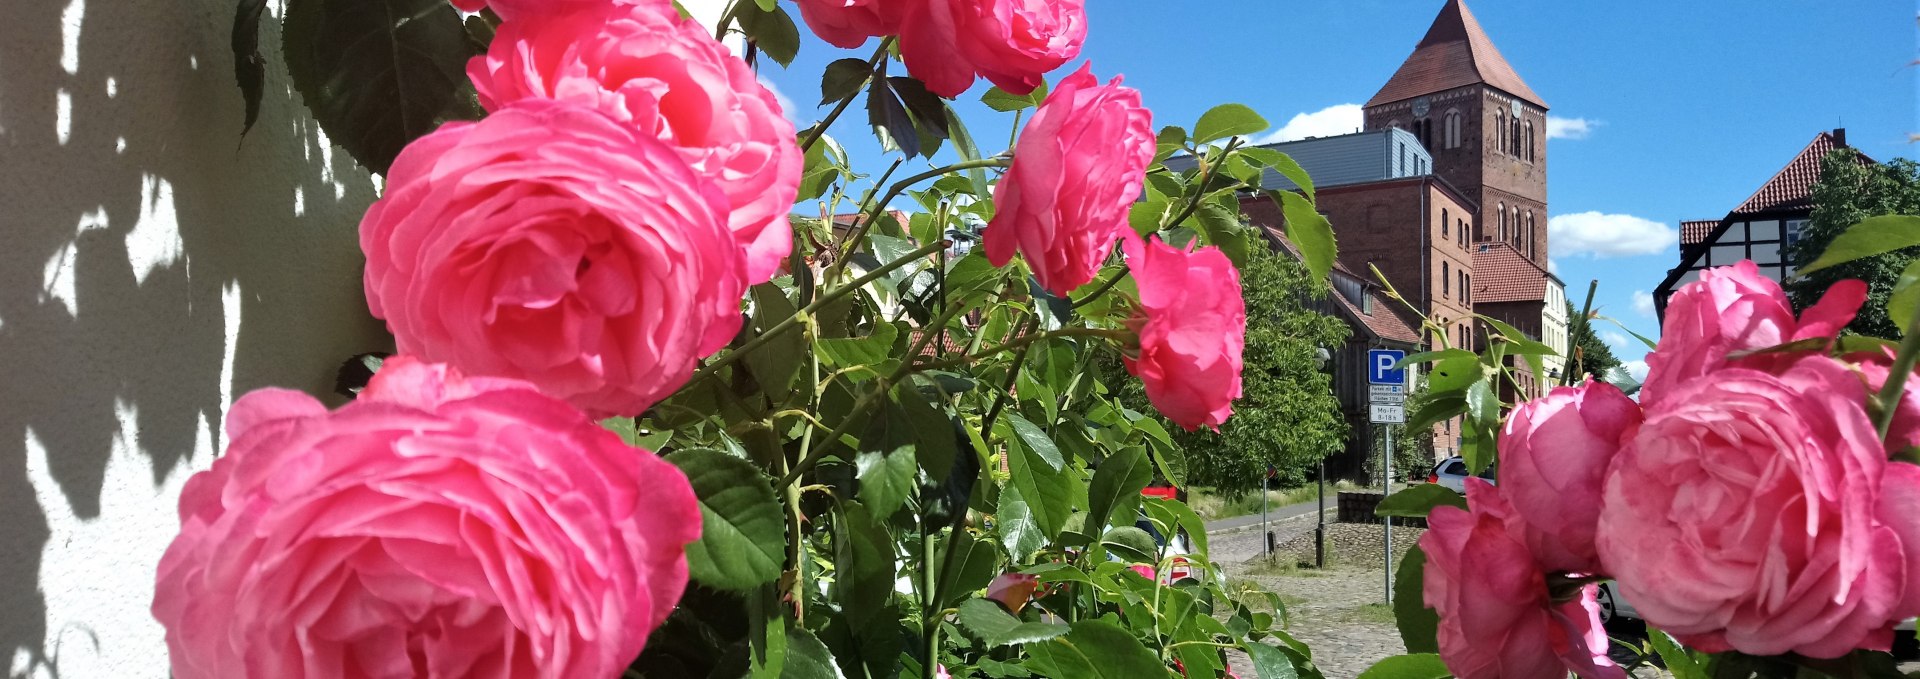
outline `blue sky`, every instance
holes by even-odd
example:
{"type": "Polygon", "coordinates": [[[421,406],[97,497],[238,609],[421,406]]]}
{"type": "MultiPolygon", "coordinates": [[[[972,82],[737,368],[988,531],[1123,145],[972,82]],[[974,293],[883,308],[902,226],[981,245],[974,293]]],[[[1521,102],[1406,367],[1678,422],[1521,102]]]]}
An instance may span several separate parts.
{"type": "MultiPolygon", "coordinates": [[[[1844,125],[1851,144],[1877,159],[1920,156],[1908,134],[1920,131],[1920,96],[1916,92],[1916,6],[1887,0],[1851,2],[1621,1],[1598,3],[1542,3],[1537,0],[1470,0],[1469,7],[1515,69],[1548,104],[1565,135],[1549,141],[1549,213],[1560,218],[1550,244],[1558,273],[1576,299],[1594,278],[1601,282],[1596,305],[1644,335],[1658,335],[1648,298],[1635,298],[1653,289],[1677,261],[1677,221],[1717,218],[1746,198],[1819,132],[1844,125]]],[[[1357,124],[1357,108],[1378,89],[1412,50],[1443,3],[1439,0],[1341,0],[1325,2],[1089,0],[1090,35],[1082,56],[1102,78],[1124,73],[1127,84],[1140,90],[1158,125],[1189,125],[1214,103],[1245,103],[1291,133],[1329,134],[1357,124]]],[[[764,77],[794,103],[792,116],[804,123],[820,117],[818,75],[832,59],[868,54],[837,50],[809,36],[790,71],[767,66],[764,77]]],[[[985,152],[1004,148],[1012,119],[976,104],[985,83],[959,98],[958,109],[985,152]]],[[[857,105],[832,131],[863,168],[878,173],[885,163],[857,105]]],[[[1616,331],[1606,331],[1623,360],[1636,360],[1645,350],[1616,331]]],[[[1077,60],[1053,75],[1054,80],[1079,65],[1077,60]]],[[[917,160],[902,170],[927,167],[917,160]]]]}

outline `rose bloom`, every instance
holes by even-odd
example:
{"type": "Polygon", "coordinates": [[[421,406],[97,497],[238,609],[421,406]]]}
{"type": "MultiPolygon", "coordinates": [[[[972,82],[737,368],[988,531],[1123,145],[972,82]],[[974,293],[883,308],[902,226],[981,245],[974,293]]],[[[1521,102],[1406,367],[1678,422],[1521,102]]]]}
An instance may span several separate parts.
{"type": "Polygon", "coordinates": [[[1101,86],[1086,65],[1060,82],[1034,114],[1015,146],[1012,166],[995,187],[996,214],[984,232],[984,248],[990,262],[999,267],[1011,260],[1016,250],[1024,254],[1037,280],[1048,290],[1061,297],[1092,280],[1122,233],[1132,234],[1127,222],[1129,208],[1140,194],[1145,170],[1157,148],[1149,111],[1142,107],[1139,91],[1121,86],[1119,77],[1101,86]]]}
{"type": "Polygon", "coordinates": [[[1700,280],[1682,287],[1669,301],[1659,344],[1648,356],[1649,373],[1640,393],[1640,403],[1650,406],[1664,398],[1681,383],[1706,375],[1724,364],[1731,354],[1768,348],[1797,340],[1835,336],[1854,316],[1866,296],[1866,286],[1858,280],[1841,281],[1830,288],[1821,301],[1796,320],[1787,297],[1778,283],[1760,274],[1753,262],[1744,260],[1736,265],[1703,270],[1700,280]]]}
{"type": "Polygon", "coordinates": [[[1462,679],[1532,679],[1564,676],[1570,671],[1589,679],[1624,679],[1626,673],[1607,657],[1607,637],[1599,622],[1595,585],[1585,585],[1571,601],[1554,602],[1543,572],[1513,528],[1516,511],[1493,485],[1472,477],[1466,481],[1470,511],[1449,506],[1435,507],[1429,518],[1430,529],[1418,542],[1427,559],[1423,577],[1424,604],[1439,614],[1437,637],[1441,657],[1451,672],[1462,679]]]}
{"type": "Polygon", "coordinates": [[[935,94],[952,99],[970,88],[976,75],[1015,95],[1027,95],[1044,82],[1044,75],[1078,56],[1087,33],[1087,20],[1083,0],[913,0],[901,26],[899,48],[908,71],[935,94]]]}
{"type": "Polygon", "coordinates": [[[165,628],[174,677],[287,678],[361,676],[611,677],[620,674],[679,600],[688,578],[683,546],[699,537],[702,517],[687,479],[676,467],[630,445],[571,407],[515,380],[464,377],[445,366],[398,357],[388,360],[358,400],[332,412],[304,393],[275,389],[256,390],[235,402],[224,422],[232,443],[211,469],[188,480],[179,502],[181,530],[160,561],[152,613],[165,628]]]}
{"type": "Polygon", "coordinates": [[[1801,357],[1777,374],[1736,366],[1678,385],[1662,402],[1647,407],[1643,426],[1625,444],[1609,473],[1596,541],[1603,564],[1645,619],[1691,646],[1708,651],[1738,650],[1763,656],[1791,652],[1822,658],[1838,657],[1855,648],[1887,649],[1893,624],[1920,612],[1920,552],[1920,468],[1889,460],[1864,406],[1868,396],[1861,374],[1837,360],[1814,354],[1801,357]]]}
{"type": "Polygon", "coordinates": [[[1040,587],[1037,576],[1023,573],[1004,573],[995,577],[988,587],[985,598],[998,602],[1012,613],[1018,614],[1031,599],[1040,587]]]}
{"type": "Polygon", "coordinates": [[[699,359],[723,347],[739,330],[744,282],[742,257],[723,221],[724,198],[688,168],[674,149],[595,110],[557,101],[527,100],[502,109],[476,123],[451,123],[405,147],[388,173],[386,195],[372,206],[361,225],[361,246],[366,255],[365,288],[372,314],[386,320],[401,353],[453,364],[470,373],[525,379],[597,416],[637,414],[687,381],[699,359]]]}
{"type": "Polygon", "coordinates": [[[902,19],[913,3],[906,0],[796,0],[804,22],[817,36],[832,45],[847,49],[858,48],[870,37],[893,35],[898,33],[902,19]]]}
{"type": "Polygon", "coordinates": [[[1577,387],[1560,387],[1511,411],[1498,443],[1500,492],[1512,503],[1522,521],[1524,541],[1537,559],[1547,570],[1591,573],[1600,568],[1593,541],[1600,511],[1605,474],[1621,444],[1622,437],[1637,428],[1641,420],[1640,406],[1608,383],[1588,381],[1577,387]]]}
{"type": "Polygon", "coordinates": [[[1202,426],[1217,428],[1232,414],[1231,402],[1242,394],[1242,371],[1246,320],[1239,274],[1221,250],[1210,246],[1193,251],[1173,247],[1157,240],[1143,241],[1129,233],[1126,243],[1128,262],[1139,288],[1139,310],[1133,323],[1138,329],[1139,349],[1122,357],[1127,370],[1142,380],[1147,397],[1166,417],[1190,431],[1202,426]]]}
{"type": "Polygon", "coordinates": [[[522,99],[558,99],[598,108],[647,136],[658,138],[675,148],[696,173],[717,184],[727,198],[727,223],[746,254],[748,283],[766,282],[776,274],[792,250],[793,234],[787,215],[796,197],[803,161],[793,129],[774,97],[747,66],[697,22],[680,17],[669,2],[602,2],[577,11],[535,16],[503,23],[485,55],[473,57],[467,69],[484,107],[491,112],[522,99]]]}

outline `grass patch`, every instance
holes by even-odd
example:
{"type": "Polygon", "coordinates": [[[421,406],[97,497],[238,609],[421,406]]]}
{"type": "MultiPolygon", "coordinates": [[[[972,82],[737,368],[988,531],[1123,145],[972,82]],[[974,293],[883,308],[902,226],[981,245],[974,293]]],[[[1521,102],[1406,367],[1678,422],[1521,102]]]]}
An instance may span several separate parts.
{"type": "Polygon", "coordinates": [[[1358,607],[1342,611],[1340,616],[1344,621],[1392,625],[1396,625],[1396,619],[1392,607],[1383,603],[1369,603],[1358,607]]]}
{"type": "MultiPolygon", "coordinates": [[[[1248,561],[1245,571],[1248,575],[1270,577],[1325,577],[1324,569],[1315,569],[1309,560],[1301,560],[1286,554],[1277,554],[1273,557],[1248,561]]],[[[1337,568],[1338,562],[1332,558],[1334,554],[1330,552],[1327,560],[1326,569],[1337,568]]]]}

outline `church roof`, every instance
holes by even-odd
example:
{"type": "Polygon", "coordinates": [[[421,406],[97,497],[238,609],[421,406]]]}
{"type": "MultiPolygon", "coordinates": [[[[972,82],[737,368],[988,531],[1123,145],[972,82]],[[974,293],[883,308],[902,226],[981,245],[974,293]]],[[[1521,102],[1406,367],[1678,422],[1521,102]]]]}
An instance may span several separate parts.
{"type": "MultiPolygon", "coordinates": [[[[1772,211],[1812,209],[1811,188],[1820,178],[1822,160],[1832,151],[1846,146],[1844,129],[1837,129],[1831,132],[1821,132],[1798,155],[1732,212],[1732,216],[1772,211]]],[[[1862,164],[1871,163],[1863,154],[1858,159],[1862,164]]]]}
{"type": "Polygon", "coordinates": [[[1415,50],[1388,81],[1367,103],[1369,107],[1435,93],[1464,86],[1483,83],[1543,108],[1548,108],[1504,58],[1462,0],[1449,0],[1415,50]]]}
{"type": "Polygon", "coordinates": [[[1505,242],[1480,242],[1474,251],[1472,276],[1474,288],[1470,293],[1473,303],[1528,302],[1540,302],[1545,300],[1551,274],[1505,242]]]}

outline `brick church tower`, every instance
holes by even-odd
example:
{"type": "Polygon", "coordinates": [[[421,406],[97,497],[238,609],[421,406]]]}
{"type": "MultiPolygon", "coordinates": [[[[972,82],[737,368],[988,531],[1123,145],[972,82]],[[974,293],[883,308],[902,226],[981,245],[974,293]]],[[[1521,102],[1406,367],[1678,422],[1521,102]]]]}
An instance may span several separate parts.
{"type": "Polygon", "coordinates": [[[1479,213],[1474,240],[1504,242],[1543,269],[1547,266],[1546,105],[1505,60],[1462,0],[1449,0],[1414,51],[1364,108],[1365,129],[1399,128],[1414,133],[1433,156],[1434,172],[1478,203],[1479,213]]]}

